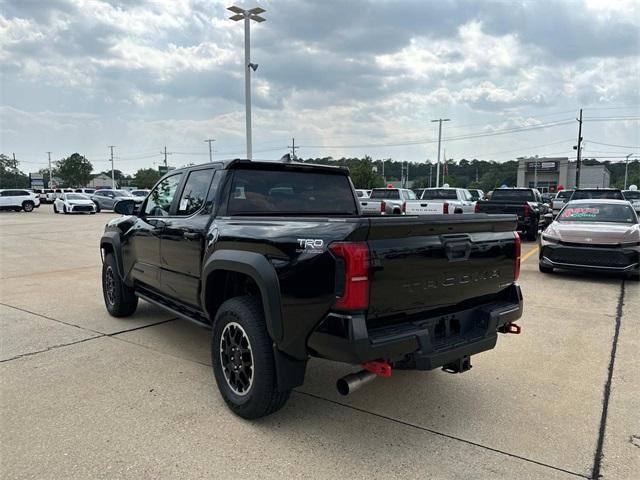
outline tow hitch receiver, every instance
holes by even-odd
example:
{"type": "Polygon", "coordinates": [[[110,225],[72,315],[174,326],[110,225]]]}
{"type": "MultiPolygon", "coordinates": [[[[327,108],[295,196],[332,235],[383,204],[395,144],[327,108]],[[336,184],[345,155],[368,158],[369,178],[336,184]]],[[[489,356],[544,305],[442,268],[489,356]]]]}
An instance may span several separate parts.
{"type": "Polygon", "coordinates": [[[460,358],[455,361],[443,366],[442,370],[448,373],[462,373],[467,371],[471,369],[472,367],[470,360],[470,356],[465,356],[460,358]]]}
{"type": "Polygon", "coordinates": [[[386,362],[380,361],[373,361],[367,362],[360,365],[364,368],[363,369],[375,374],[380,377],[390,377],[392,374],[392,369],[390,364],[386,362]]]}
{"type": "Polygon", "coordinates": [[[498,332],[506,334],[520,334],[522,330],[520,326],[515,323],[508,323],[503,325],[502,325],[498,328],[498,332]]]}

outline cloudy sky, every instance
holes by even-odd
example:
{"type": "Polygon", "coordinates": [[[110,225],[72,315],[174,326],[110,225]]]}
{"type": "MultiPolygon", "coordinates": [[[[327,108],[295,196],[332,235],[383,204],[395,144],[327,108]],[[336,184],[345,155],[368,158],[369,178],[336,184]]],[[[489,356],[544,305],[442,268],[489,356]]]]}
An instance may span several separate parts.
{"type": "MultiPolygon", "coordinates": [[[[381,1],[349,0],[264,0],[240,6],[266,8],[266,22],[252,25],[252,61],[260,65],[253,77],[254,158],[279,158],[295,136],[299,156],[368,156],[420,162],[437,157],[437,125],[430,120],[441,117],[453,120],[443,126],[444,147],[449,158],[483,158],[501,161],[524,155],[571,155],[577,132],[576,111],[584,107],[585,155],[617,158],[640,148],[640,2],[607,0],[495,2],[428,0],[381,1]]],[[[214,138],[215,159],[244,156],[243,28],[229,19],[228,0],[0,0],[0,153],[15,153],[24,171],[34,171],[46,165],[46,150],[56,159],[77,151],[86,155],[99,171],[107,168],[108,145],[116,145],[117,167],[127,172],[158,164],[165,144],[170,153],[169,163],[177,166],[209,160],[206,138],[214,138]]]]}

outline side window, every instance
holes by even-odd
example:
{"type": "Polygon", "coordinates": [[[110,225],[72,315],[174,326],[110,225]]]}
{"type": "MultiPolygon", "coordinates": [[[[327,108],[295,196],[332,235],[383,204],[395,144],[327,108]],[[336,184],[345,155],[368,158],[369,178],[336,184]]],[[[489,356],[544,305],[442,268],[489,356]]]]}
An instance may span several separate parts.
{"type": "Polygon", "coordinates": [[[416,195],[413,191],[409,190],[406,192],[409,200],[415,200],[417,199],[416,195]]]}
{"type": "Polygon", "coordinates": [[[178,206],[177,215],[191,215],[199,210],[205,203],[212,177],[214,173],[214,169],[206,169],[204,170],[196,170],[189,173],[178,206]]]}
{"type": "Polygon", "coordinates": [[[150,216],[168,216],[170,212],[170,208],[174,198],[183,173],[180,173],[166,178],[157,185],[148,196],[144,214],[150,216]]]}

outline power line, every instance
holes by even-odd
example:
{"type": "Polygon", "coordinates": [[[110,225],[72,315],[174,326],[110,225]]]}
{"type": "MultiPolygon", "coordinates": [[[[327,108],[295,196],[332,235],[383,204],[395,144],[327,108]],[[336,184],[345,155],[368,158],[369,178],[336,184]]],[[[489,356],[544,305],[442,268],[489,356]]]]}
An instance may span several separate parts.
{"type": "Polygon", "coordinates": [[[640,146],[636,145],[637,146],[622,145],[616,144],[612,144],[591,140],[587,140],[587,143],[594,143],[594,144],[607,146],[623,148],[638,149],[640,148],[640,146]]]}

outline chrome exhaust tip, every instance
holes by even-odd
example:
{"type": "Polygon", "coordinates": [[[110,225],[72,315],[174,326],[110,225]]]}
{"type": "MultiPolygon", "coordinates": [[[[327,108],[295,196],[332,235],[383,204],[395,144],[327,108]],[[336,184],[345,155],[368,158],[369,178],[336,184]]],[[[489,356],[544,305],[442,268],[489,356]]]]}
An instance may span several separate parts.
{"type": "Polygon", "coordinates": [[[349,374],[337,380],[336,386],[339,393],[344,396],[348,395],[359,389],[364,385],[369,383],[375,379],[377,375],[367,370],[363,370],[358,372],[349,374]]]}

